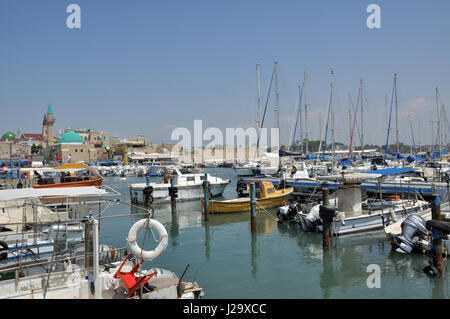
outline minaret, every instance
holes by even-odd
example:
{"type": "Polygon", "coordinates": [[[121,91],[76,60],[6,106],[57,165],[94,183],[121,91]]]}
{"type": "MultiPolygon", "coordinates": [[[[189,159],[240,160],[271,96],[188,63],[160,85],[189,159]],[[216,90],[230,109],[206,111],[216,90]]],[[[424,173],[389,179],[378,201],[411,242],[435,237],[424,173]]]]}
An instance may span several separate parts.
{"type": "Polygon", "coordinates": [[[51,104],[49,104],[47,112],[47,137],[46,142],[47,146],[55,144],[54,143],[54,139],[55,141],[54,134],[54,124],[55,120],[54,118],[52,109],[51,104]]]}
{"type": "Polygon", "coordinates": [[[47,142],[47,116],[45,113],[44,116],[42,124],[42,136],[45,142],[46,140],[47,142]]]}

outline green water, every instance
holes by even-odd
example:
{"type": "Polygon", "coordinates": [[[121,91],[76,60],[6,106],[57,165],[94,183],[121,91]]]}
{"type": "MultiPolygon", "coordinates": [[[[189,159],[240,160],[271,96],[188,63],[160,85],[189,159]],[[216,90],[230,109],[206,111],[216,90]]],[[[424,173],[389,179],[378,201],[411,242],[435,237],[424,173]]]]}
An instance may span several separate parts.
{"type": "MultiPolygon", "coordinates": [[[[163,223],[169,233],[169,243],[165,252],[148,266],[159,267],[171,270],[180,276],[188,263],[190,267],[183,280],[196,282],[204,288],[205,298],[273,298],[280,299],[303,298],[446,298],[450,297],[449,278],[445,262],[443,279],[429,279],[422,270],[428,263],[428,257],[404,255],[391,252],[391,247],[382,231],[377,232],[343,236],[332,241],[333,249],[323,254],[321,234],[300,232],[297,225],[281,224],[276,222],[274,210],[257,214],[257,233],[251,233],[249,212],[225,215],[210,215],[210,222],[203,222],[200,201],[177,203],[177,214],[171,214],[170,205],[153,205],[153,218],[163,223]],[[372,272],[367,272],[367,267],[372,264],[378,265],[380,270],[380,288],[368,288],[367,281],[372,272]]],[[[130,217],[101,220],[101,243],[125,248],[128,231],[133,223],[142,218],[140,210],[113,203],[102,215],[130,214],[130,217]]],[[[122,201],[129,201],[128,186],[133,183],[144,182],[146,178],[128,177],[124,181],[119,177],[106,177],[103,183],[120,192],[122,201]]],[[[223,198],[235,198],[236,176],[232,169],[219,168],[206,170],[221,177],[233,180],[226,188],[223,198]]],[[[152,249],[156,244],[148,234],[144,249],[152,249]]]]}

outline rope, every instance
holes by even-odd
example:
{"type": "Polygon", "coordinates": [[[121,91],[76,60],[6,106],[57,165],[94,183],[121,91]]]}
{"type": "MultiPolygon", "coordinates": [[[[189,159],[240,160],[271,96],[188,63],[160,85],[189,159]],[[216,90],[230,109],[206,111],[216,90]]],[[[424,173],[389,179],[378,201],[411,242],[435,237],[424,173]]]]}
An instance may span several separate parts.
{"type": "Polygon", "coordinates": [[[277,221],[279,220],[276,218],[269,212],[257,201],[256,200],[256,204],[259,205],[260,210],[261,210],[267,214],[272,220],[277,221]]]}

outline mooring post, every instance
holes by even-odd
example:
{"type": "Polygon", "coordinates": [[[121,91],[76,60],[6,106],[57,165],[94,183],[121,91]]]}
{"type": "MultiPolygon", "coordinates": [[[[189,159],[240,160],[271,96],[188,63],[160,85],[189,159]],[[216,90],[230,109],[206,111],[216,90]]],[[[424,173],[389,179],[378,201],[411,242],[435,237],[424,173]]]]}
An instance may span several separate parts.
{"type": "MultiPolygon", "coordinates": [[[[153,186],[146,186],[143,190],[144,200],[144,204],[146,207],[150,207],[153,202],[153,186]]],[[[136,198],[137,200],[137,197],[136,198]]]]}
{"type": "Polygon", "coordinates": [[[251,226],[251,230],[252,232],[256,231],[256,187],[254,182],[250,183],[250,189],[251,207],[250,212],[251,226]]]}
{"type": "Polygon", "coordinates": [[[329,199],[329,191],[327,183],[323,183],[322,187],[323,203],[322,205],[326,207],[328,207],[330,206],[329,199]]]}
{"type": "Polygon", "coordinates": [[[209,221],[209,206],[210,192],[209,188],[210,184],[208,180],[207,181],[207,176],[205,173],[205,178],[202,183],[204,196],[203,208],[204,214],[204,219],[205,221],[209,221]]]}
{"type": "Polygon", "coordinates": [[[432,214],[432,219],[440,221],[440,200],[439,196],[436,195],[433,201],[431,206],[432,214]]]}
{"type": "Polygon", "coordinates": [[[333,220],[333,215],[330,215],[329,208],[330,204],[329,203],[329,191],[327,183],[324,183],[322,187],[323,203],[320,207],[319,214],[321,218],[323,223],[322,228],[323,226],[322,236],[323,234],[323,249],[327,251],[330,247],[331,227],[332,218],[333,220]]]}
{"type": "MultiPolygon", "coordinates": [[[[433,264],[436,268],[440,276],[442,273],[442,239],[441,234],[436,228],[432,227],[432,248],[433,264]]],[[[440,221],[440,200],[439,196],[436,196],[432,204],[432,219],[435,220],[440,221]]]]}
{"type": "Polygon", "coordinates": [[[175,185],[175,181],[172,177],[170,180],[170,185],[171,185],[169,189],[169,193],[171,200],[171,207],[172,213],[176,212],[176,203],[177,193],[177,189],[175,185]]]}

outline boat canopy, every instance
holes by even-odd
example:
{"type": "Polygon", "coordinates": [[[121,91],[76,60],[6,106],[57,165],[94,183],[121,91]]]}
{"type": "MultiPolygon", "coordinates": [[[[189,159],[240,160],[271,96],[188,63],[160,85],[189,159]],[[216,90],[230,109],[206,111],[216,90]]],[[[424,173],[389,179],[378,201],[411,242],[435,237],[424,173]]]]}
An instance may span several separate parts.
{"type": "Polygon", "coordinates": [[[3,190],[0,191],[0,201],[7,201],[25,199],[36,199],[42,197],[64,197],[87,196],[93,196],[112,195],[104,189],[101,189],[94,186],[86,186],[84,187],[72,187],[50,188],[43,188],[39,189],[33,188],[11,189],[3,190]]]}
{"type": "Polygon", "coordinates": [[[369,172],[366,173],[371,174],[375,174],[386,175],[390,175],[399,174],[416,170],[415,168],[389,168],[387,169],[377,170],[369,172]]]}

